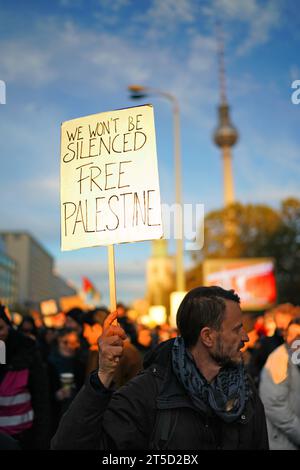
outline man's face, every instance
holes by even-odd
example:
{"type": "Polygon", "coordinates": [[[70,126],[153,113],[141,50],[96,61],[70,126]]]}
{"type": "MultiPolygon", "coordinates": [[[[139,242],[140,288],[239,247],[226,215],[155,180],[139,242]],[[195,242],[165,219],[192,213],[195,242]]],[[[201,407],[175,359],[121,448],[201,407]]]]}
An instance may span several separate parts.
{"type": "Polygon", "coordinates": [[[211,355],[216,362],[222,367],[236,365],[242,362],[243,360],[241,349],[242,349],[245,343],[249,341],[248,336],[243,327],[242,313],[239,303],[229,300],[225,300],[226,307],[225,316],[219,332],[216,332],[215,344],[211,351],[211,355]]]}
{"type": "Polygon", "coordinates": [[[5,342],[8,336],[9,331],[9,327],[6,322],[2,319],[0,319],[0,340],[5,342]]]}

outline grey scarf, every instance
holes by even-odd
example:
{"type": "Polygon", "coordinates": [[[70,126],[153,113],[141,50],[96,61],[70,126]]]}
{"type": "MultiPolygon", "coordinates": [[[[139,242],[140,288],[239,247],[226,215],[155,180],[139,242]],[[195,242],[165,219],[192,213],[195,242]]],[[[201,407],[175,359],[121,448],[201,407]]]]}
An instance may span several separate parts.
{"type": "Polygon", "coordinates": [[[172,360],[174,373],[179,381],[184,387],[197,408],[203,409],[203,402],[211,408],[215,414],[227,423],[231,423],[238,419],[242,413],[250,395],[250,388],[243,364],[222,369],[212,383],[208,383],[202,375],[196,365],[192,356],[186,348],[182,337],[176,337],[172,351],[172,360]]]}

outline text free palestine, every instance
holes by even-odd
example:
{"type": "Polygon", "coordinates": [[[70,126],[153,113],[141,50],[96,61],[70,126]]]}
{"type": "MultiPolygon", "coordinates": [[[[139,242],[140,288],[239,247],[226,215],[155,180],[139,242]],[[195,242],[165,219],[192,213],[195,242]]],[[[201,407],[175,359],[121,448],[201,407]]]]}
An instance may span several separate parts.
{"type": "Polygon", "coordinates": [[[114,231],[120,228],[134,228],[143,225],[148,227],[161,225],[153,220],[153,208],[151,199],[156,191],[151,189],[138,192],[126,192],[116,195],[97,197],[91,200],[86,199],[76,202],[68,201],[62,203],[63,207],[64,233],[65,236],[75,235],[78,230],[82,233],[91,233],[109,231],[114,231]]]}

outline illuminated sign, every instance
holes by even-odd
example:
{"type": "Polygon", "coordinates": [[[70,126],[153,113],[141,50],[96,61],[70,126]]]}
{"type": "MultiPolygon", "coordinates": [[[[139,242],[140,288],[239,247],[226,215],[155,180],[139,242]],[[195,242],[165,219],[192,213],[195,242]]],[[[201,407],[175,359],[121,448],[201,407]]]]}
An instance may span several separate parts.
{"type": "Polygon", "coordinates": [[[276,303],[276,284],[274,272],[274,260],[271,258],[238,258],[236,259],[228,259],[206,260],[203,264],[204,285],[209,286],[216,285],[228,289],[233,289],[237,292],[241,299],[241,307],[245,310],[257,310],[266,309],[272,306],[276,303]]]}

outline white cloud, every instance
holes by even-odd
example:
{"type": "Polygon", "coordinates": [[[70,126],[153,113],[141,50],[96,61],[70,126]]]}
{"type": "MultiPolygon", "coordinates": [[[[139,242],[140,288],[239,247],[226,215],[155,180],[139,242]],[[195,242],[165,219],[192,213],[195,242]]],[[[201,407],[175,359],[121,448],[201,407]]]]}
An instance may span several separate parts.
{"type": "Polygon", "coordinates": [[[267,4],[262,8],[257,8],[253,15],[250,17],[249,34],[245,41],[240,46],[237,51],[238,55],[243,55],[257,46],[266,43],[270,39],[271,33],[278,25],[280,16],[280,11],[276,7],[276,3],[272,1],[271,3],[267,4]]]}
{"type": "MultiPolygon", "coordinates": [[[[66,21],[51,17],[45,17],[32,25],[32,30],[27,36],[1,41],[1,66],[3,78],[8,81],[14,81],[32,86],[43,86],[54,82],[62,88],[71,80],[75,83],[83,83],[96,89],[102,87],[111,90],[124,81],[157,82],[168,85],[176,91],[179,87],[178,83],[183,79],[185,91],[198,88],[195,81],[192,86],[188,77],[198,72],[202,83],[206,73],[212,74],[212,68],[215,57],[215,33],[213,27],[207,36],[199,35],[199,26],[203,21],[198,2],[194,0],[182,0],[174,2],[173,0],[153,0],[143,15],[138,13],[131,18],[128,27],[119,34],[78,27],[72,20],[66,21]],[[178,41],[178,48],[167,44],[170,31],[188,24],[190,33],[185,39],[187,47],[183,47],[183,41],[178,41]],[[131,31],[134,24],[142,40],[137,42],[131,31]],[[173,84],[175,75],[177,83],[173,84]],[[150,33],[152,40],[148,41],[150,33]]],[[[246,23],[246,32],[242,41],[234,46],[238,54],[244,53],[257,45],[267,41],[278,22],[280,11],[280,2],[276,0],[261,5],[257,0],[247,0],[242,7],[240,0],[214,0],[209,8],[210,15],[214,17],[217,13],[224,21],[224,28],[230,31],[230,36],[234,36],[235,27],[226,28],[226,22],[242,25],[246,23]]],[[[114,7],[118,10],[130,4],[125,0],[120,0],[114,7]]],[[[104,19],[110,16],[109,11],[101,15],[104,19]]],[[[201,9],[207,13],[208,7],[201,9]]]]}
{"type": "Polygon", "coordinates": [[[273,137],[272,140],[264,138],[259,132],[251,132],[248,136],[248,142],[251,142],[251,147],[242,141],[237,150],[234,150],[234,159],[233,163],[235,171],[236,193],[237,199],[246,202],[276,203],[278,205],[281,200],[288,197],[300,197],[300,188],[296,181],[295,175],[300,175],[300,153],[298,145],[294,142],[281,138],[281,136],[273,137]]]}
{"type": "MultiPolygon", "coordinates": [[[[195,101],[209,102],[215,91],[216,86],[212,83],[211,78],[215,71],[215,42],[213,38],[195,33],[190,39],[189,49],[183,55],[168,45],[153,43],[147,46],[128,37],[104,32],[99,33],[78,27],[72,22],[55,22],[50,18],[37,25],[31,37],[7,40],[2,46],[3,78],[25,88],[38,87],[42,90],[54,86],[58,90],[73,94],[79,98],[108,92],[116,94],[116,90],[124,91],[124,100],[126,96],[126,86],[131,83],[139,83],[168,90],[177,96],[181,105],[181,110],[185,113],[198,113],[195,101]]],[[[203,113],[200,118],[207,119],[203,113]]]]}
{"type": "Polygon", "coordinates": [[[122,9],[128,6],[132,3],[132,0],[114,0],[113,2],[110,0],[98,0],[99,6],[107,11],[107,10],[111,10],[115,12],[119,12],[122,9]]]}
{"type": "Polygon", "coordinates": [[[27,84],[29,83],[34,86],[39,85],[44,85],[52,81],[56,78],[56,71],[50,64],[52,57],[50,52],[45,48],[41,47],[41,44],[37,44],[29,43],[23,39],[16,39],[3,41],[1,47],[1,65],[2,75],[9,84],[16,81],[20,84],[27,84]]]}
{"type": "Polygon", "coordinates": [[[239,38],[239,43],[234,43],[233,46],[238,55],[243,55],[249,52],[255,47],[267,42],[271,37],[273,30],[279,26],[279,22],[282,11],[283,4],[281,0],[270,0],[262,2],[258,0],[249,0],[241,2],[241,0],[213,0],[209,6],[203,7],[203,13],[207,15],[214,22],[217,18],[222,22],[222,26],[229,37],[234,38],[235,34],[235,29],[234,25],[243,27],[241,38],[239,38]]]}
{"type": "Polygon", "coordinates": [[[59,0],[59,5],[64,8],[72,8],[80,6],[82,6],[83,1],[81,0],[59,0]]]}
{"type": "Polygon", "coordinates": [[[190,25],[195,23],[199,7],[197,2],[189,0],[153,0],[148,9],[143,15],[137,15],[134,20],[148,26],[145,29],[145,33],[148,39],[156,39],[175,32],[179,26],[190,25]]]}

